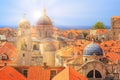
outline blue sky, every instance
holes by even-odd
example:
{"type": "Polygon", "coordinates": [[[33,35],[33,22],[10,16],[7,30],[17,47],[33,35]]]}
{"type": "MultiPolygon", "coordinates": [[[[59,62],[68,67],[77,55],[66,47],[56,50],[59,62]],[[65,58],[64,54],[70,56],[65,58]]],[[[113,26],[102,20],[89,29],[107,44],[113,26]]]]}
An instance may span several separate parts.
{"type": "Polygon", "coordinates": [[[17,25],[19,21],[22,17],[24,13],[27,14],[26,17],[31,23],[31,25],[35,25],[39,17],[42,12],[43,7],[46,6],[47,11],[47,15],[51,18],[54,24],[54,25],[58,25],[75,26],[90,26],[94,25],[97,21],[101,21],[105,23],[104,24],[109,26],[110,24],[110,20],[111,16],[119,16],[120,14],[120,0],[0,0],[0,25],[6,25],[10,26],[17,25]]]}

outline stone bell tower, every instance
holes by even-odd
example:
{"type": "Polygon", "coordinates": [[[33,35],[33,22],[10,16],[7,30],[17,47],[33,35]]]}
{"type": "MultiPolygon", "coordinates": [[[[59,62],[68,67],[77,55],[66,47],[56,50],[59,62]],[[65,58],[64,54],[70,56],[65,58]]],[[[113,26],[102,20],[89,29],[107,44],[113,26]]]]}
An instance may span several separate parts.
{"type": "Polygon", "coordinates": [[[114,40],[120,40],[120,16],[113,16],[111,19],[111,39],[114,40]]]}
{"type": "Polygon", "coordinates": [[[27,19],[26,20],[24,16],[19,22],[18,26],[17,35],[17,53],[18,51],[17,56],[17,65],[21,66],[25,66],[30,65],[31,59],[31,38],[30,25],[29,21],[27,19]]]}

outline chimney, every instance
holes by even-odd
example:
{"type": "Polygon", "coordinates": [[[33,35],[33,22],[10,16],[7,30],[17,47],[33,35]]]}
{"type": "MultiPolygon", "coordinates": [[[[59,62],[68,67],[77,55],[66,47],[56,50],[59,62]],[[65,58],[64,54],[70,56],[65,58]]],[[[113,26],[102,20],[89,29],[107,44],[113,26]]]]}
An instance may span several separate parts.
{"type": "Polygon", "coordinates": [[[4,63],[4,66],[7,66],[7,63],[4,63]]]}
{"type": "Polygon", "coordinates": [[[43,67],[44,69],[48,68],[48,67],[46,62],[43,63],[43,67]]]}

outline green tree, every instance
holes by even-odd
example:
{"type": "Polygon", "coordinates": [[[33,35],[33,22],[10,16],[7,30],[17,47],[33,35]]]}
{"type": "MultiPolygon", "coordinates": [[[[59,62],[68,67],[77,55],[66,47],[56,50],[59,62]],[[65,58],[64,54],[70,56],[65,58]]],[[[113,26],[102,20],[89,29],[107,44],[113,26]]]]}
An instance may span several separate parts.
{"type": "Polygon", "coordinates": [[[92,28],[90,29],[106,29],[106,28],[103,22],[96,22],[92,28]]]}

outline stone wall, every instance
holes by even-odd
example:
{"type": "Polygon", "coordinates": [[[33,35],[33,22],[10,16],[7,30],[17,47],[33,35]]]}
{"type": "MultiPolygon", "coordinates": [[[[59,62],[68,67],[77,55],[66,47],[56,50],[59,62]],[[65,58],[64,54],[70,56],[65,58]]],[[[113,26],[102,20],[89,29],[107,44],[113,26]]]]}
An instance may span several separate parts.
{"type": "Polygon", "coordinates": [[[111,19],[111,39],[114,40],[120,40],[120,16],[113,16],[111,19]]]}

